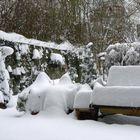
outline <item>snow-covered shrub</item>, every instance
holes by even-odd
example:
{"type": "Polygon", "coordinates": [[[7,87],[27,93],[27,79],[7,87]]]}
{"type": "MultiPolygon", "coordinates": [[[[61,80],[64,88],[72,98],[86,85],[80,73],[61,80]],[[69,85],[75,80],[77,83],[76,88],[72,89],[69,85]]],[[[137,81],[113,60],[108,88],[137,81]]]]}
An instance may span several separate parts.
{"type": "Polygon", "coordinates": [[[9,87],[9,83],[10,77],[8,72],[5,66],[5,59],[7,56],[12,54],[13,53],[13,49],[9,47],[4,46],[0,48],[0,108],[3,107],[1,108],[6,108],[7,103],[10,101],[11,95],[10,89],[9,87]]]}
{"type": "Polygon", "coordinates": [[[33,84],[25,89],[19,94],[17,104],[17,109],[20,111],[27,111],[27,110],[31,112],[38,112],[42,109],[42,105],[44,101],[43,102],[45,94],[45,93],[47,89],[48,85],[52,84],[51,83],[51,81],[47,74],[46,74],[43,72],[41,72],[37,77],[33,84]]]}
{"type": "Polygon", "coordinates": [[[139,42],[135,42],[133,43],[117,43],[109,46],[106,50],[107,54],[106,55],[105,62],[107,70],[107,72],[109,68],[114,65],[139,65],[140,63],[140,44],[139,42]]]}
{"type": "Polygon", "coordinates": [[[68,69],[69,72],[72,80],[83,84],[87,83],[88,84],[91,86],[92,86],[92,83],[97,76],[96,67],[95,59],[92,51],[93,47],[93,43],[91,42],[89,43],[85,46],[83,46],[79,48],[72,50],[72,51],[67,53],[68,69]]]}
{"type": "Polygon", "coordinates": [[[127,54],[123,57],[125,58],[123,59],[126,65],[134,65],[139,64],[139,56],[140,54],[136,51],[135,51],[134,47],[132,47],[125,53],[127,54]]]}
{"type": "Polygon", "coordinates": [[[68,71],[70,76],[72,80],[72,81],[79,82],[80,82],[80,76],[81,78],[80,73],[80,61],[78,55],[78,53],[76,49],[71,50],[73,51],[67,51],[65,54],[66,62],[68,67],[68,71]]]}
{"type": "Polygon", "coordinates": [[[90,85],[91,87],[92,85],[93,80],[97,79],[96,78],[96,66],[92,51],[93,43],[90,42],[90,43],[85,46],[84,49],[82,56],[83,56],[82,61],[80,65],[81,69],[81,83],[84,84],[86,83],[90,85]]]}
{"type": "Polygon", "coordinates": [[[37,77],[34,83],[30,86],[24,90],[19,94],[17,104],[17,108],[19,111],[23,111],[30,112],[33,114],[35,114],[43,110],[47,110],[49,108],[57,108],[62,111],[66,113],[68,113],[69,108],[70,109],[73,109],[73,107],[75,95],[77,92],[79,88],[79,85],[75,84],[73,84],[68,74],[63,75],[60,79],[56,82],[48,77],[48,75],[43,72],[41,72],[37,77]]]}

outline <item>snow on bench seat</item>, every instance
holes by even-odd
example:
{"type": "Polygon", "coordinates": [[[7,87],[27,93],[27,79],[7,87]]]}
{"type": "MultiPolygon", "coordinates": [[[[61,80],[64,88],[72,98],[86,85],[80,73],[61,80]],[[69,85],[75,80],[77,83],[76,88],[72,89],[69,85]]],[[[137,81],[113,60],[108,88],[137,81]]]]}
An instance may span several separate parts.
{"type": "Polygon", "coordinates": [[[112,106],[129,107],[140,107],[140,87],[126,87],[128,86],[124,87],[119,86],[113,87],[114,86],[110,87],[101,87],[95,88],[94,93],[92,97],[93,101],[92,99],[93,104],[98,105],[112,106]]]}
{"type": "Polygon", "coordinates": [[[93,93],[91,97],[91,103],[94,105],[112,106],[123,107],[140,107],[140,66],[114,66],[110,68],[107,84],[106,86],[102,86],[98,84],[98,86],[95,85],[95,87],[93,93]]]}

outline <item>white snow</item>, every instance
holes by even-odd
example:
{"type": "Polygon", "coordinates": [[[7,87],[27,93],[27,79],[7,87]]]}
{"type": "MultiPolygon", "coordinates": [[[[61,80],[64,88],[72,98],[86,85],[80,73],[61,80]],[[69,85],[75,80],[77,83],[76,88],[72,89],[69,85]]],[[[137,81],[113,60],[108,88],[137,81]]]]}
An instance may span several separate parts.
{"type": "Polygon", "coordinates": [[[16,58],[17,60],[21,60],[21,54],[18,52],[16,52],[16,58]]]}
{"type": "Polygon", "coordinates": [[[19,94],[19,98],[18,102],[19,102],[23,99],[27,99],[26,105],[25,106],[25,110],[31,112],[37,112],[43,110],[47,110],[48,108],[52,108],[53,106],[57,106],[57,109],[61,110],[63,112],[67,113],[68,111],[68,109],[73,109],[73,107],[75,95],[77,92],[79,88],[79,85],[75,84],[72,83],[68,74],[63,75],[58,82],[52,82],[55,80],[51,80],[46,73],[42,72],[38,75],[38,76],[34,83],[30,86],[24,90],[19,94]]]}
{"type": "Polygon", "coordinates": [[[0,103],[4,103],[3,94],[0,90],[0,103]]]}
{"type": "Polygon", "coordinates": [[[115,86],[111,86],[109,87],[101,87],[95,88],[92,96],[92,103],[96,105],[101,105],[114,106],[131,107],[140,107],[140,87],[129,87],[115,86]]]}
{"type": "Polygon", "coordinates": [[[1,51],[0,60],[5,58],[13,53],[15,51],[11,48],[6,46],[2,46],[1,48],[0,46],[0,53],[1,51]]]}
{"type": "MultiPolygon", "coordinates": [[[[57,114],[57,110],[53,111],[49,110],[45,112],[41,112],[41,113],[35,116],[32,116],[28,114],[25,115],[16,111],[15,107],[11,108],[9,108],[5,110],[0,110],[0,139],[3,140],[57,140],[87,140],[85,139],[91,140],[93,139],[96,140],[139,140],[140,138],[139,131],[140,133],[140,118],[138,117],[129,117],[121,115],[116,115],[108,116],[103,119],[101,119],[97,122],[92,120],[80,121],[75,119],[72,114],[70,115],[61,114],[57,114]]],[[[15,102],[16,105],[16,99],[14,102],[15,102]]]]}
{"type": "Polygon", "coordinates": [[[92,41],[91,43],[90,41],[87,45],[87,47],[89,47],[93,45],[92,41]]]}
{"type": "Polygon", "coordinates": [[[11,42],[23,44],[22,48],[23,47],[25,46],[23,45],[30,45],[44,47],[53,49],[62,50],[72,50],[74,47],[70,42],[66,41],[60,44],[57,44],[53,42],[46,42],[33,39],[29,39],[25,37],[22,35],[15,33],[7,33],[3,31],[0,30],[0,39],[9,41],[11,42]]]}
{"type": "Polygon", "coordinates": [[[9,64],[7,68],[8,72],[12,72],[12,68],[9,64]]]}
{"type": "Polygon", "coordinates": [[[33,55],[32,59],[41,59],[42,57],[39,51],[40,50],[34,49],[33,51],[33,55]]]}
{"type": "Polygon", "coordinates": [[[109,74],[107,82],[107,86],[140,86],[140,66],[112,66],[109,71],[109,74]]]}
{"type": "Polygon", "coordinates": [[[20,52],[22,55],[27,54],[28,54],[29,50],[29,46],[26,44],[20,44],[19,46],[20,52]]]}
{"type": "Polygon", "coordinates": [[[55,53],[51,53],[50,58],[52,62],[61,63],[59,64],[64,65],[65,63],[64,58],[61,54],[55,53]]]}
{"type": "Polygon", "coordinates": [[[58,84],[66,85],[64,84],[69,85],[73,84],[73,83],[68,73],[64,74],[59,80],[59,83],[58,84]]]}
{"type": "Polygon", "coordinates": [[[102,52],[98,54],[97,57],[104,57],[106,54],[106,52],[102,52]]]}
{"type": "Polygon", "coordinates": [[[21,74],[25,74],[26,72],[23,66],[19,67],[16,67],[16,68],[12,70],[12,74],[18,76],[19,75],[20,77],[21,74]]]}
{"type": "Polygon", "coordinates": [[[17,68],[13,69],[13,75],[19,76],[18,75],[20,76],[21,74],[21,68],[19,67],[15,67],[17,68]]]}
{"type": "Polygon", "coordinates": [[[85,85],[81,85],[81,86],[75,97],[74,106],[74,108],[77,108],[75,109],[80,108],[85,109],[89,108],[90,101],[91,95],[93,91],[92,90],[88,84],[83,84],[85,85]]]}
{"type": "Polygon", "coordinates": [[[9,101],[11,97],[10,92],[9,83],[8,83],[10,79],[9,73],[6,68],[5,65],[5,59],[7,56],[12,54],[13,53],[13,49],[9,47],[5,46],[1,47],[0,48],[0,76],[1,80],[0,85],[0,92],[1,90],[0,95],[1,93],[0,101],[5,102],[5,106],[6,104],[5,100],[6,101],[9,102],[9,101]]]}

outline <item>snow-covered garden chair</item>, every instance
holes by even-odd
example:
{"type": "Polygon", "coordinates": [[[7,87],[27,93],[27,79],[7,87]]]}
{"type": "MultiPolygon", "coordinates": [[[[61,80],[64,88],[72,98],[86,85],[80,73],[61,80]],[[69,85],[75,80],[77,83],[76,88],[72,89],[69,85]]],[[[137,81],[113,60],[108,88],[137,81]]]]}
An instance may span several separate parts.
{"type": "Polygon", "coordinates": [[[104,113],[119,114],[129,115],[140,116],[140,66],[112,66],[109,71],[109,74],[106,86],[100,85],[102,84],[96,83],[96,84],[94,88],[93,93],[91,96],[91,109],[94,110],[94,114],[98,117],[98,111],[99,111],[104,114],[104,113]]]}

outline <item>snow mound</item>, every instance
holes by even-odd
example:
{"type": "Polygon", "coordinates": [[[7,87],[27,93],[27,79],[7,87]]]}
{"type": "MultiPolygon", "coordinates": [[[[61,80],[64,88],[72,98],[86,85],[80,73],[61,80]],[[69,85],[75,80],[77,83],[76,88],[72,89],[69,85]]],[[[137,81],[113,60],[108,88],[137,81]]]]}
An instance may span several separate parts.
{"type": "Polygon", "coordinates": [[[42,57],[40,53],[37,49],[34,49],[33,51],[33,55],[32,59],[41,59],[42,57]]]}
{"type": "Polygon", "coordinates": [[[59,84],[65,85],[66,84],[73,84],[73,83],[68,73],[64,74],[59,80],[59,84]]]}
{"type": "Polygon", "coordinates": [[[52,82],[49,76],[44,72],[40,72],[35,81],[33,84],[36,86],[36,85],[40,85],[40,86],[44,84],[46,85],[47,84],[51,84],[52,82]]]}
{"type": "Polygon", "coordinates": [[[42,72],[40,73],[39,74],[36,79],[32,85],[25,89],[19,94],[18,99],[18,103],[17,107],[19,111],[23,111],[38,112],[43,109],[43,105],[45,97],[46,91],[48,87],[51,83],[51,81],[49,77],[46,73],[42,72]]]}
{"type": "Polygon", "coordinates": [[[43,110],[45,111],[49,109],[50,108],[61,110],[60,112],[67,113],[69,109],[73,109],[74,99],[76,94],[79,89],[79,85],[77,84],[73,84],[70,79],[67,73],[60,78],[59,82],[54,83],[45,72],[41,72],[37,77],[33,84],[24,90],[19,94],[18,100],[17,107],[19,111],[28,111],[32,113],[37,113],[43,110]]]}
{"type": "Polygon", "coordinates": [[[65,63],[64,59],[61,54],[53,53],[51,53],[50,58],[52,62],[62,64],[60,65],[65,65],[65,63]]]}
{"type": "Polygon", "coordinates": [[[0,53],[1,51],[0,58],[1,59],[3,59],[12,54],[14,51],[12,48],[5,46],[1,47],[0,48],[0,53]]]}

